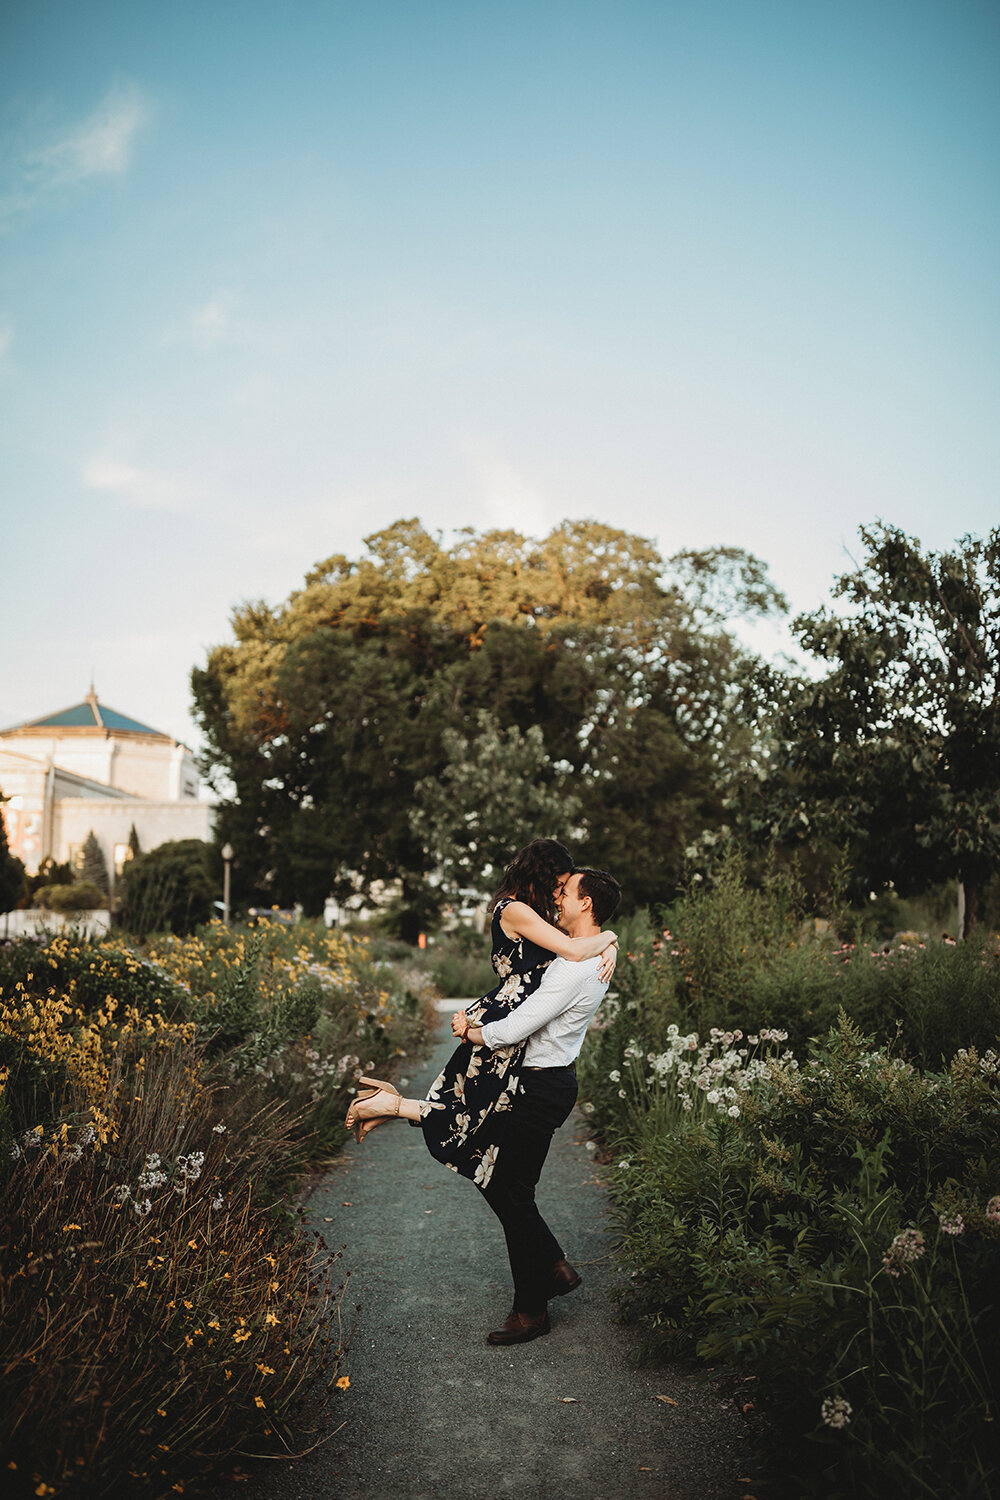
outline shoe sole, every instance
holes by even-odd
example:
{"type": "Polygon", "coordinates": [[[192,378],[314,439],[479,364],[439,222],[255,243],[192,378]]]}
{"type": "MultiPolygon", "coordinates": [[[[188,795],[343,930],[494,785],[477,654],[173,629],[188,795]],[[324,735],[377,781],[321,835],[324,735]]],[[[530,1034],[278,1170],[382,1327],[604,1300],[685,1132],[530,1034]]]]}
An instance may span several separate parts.
{"type": "Polygon", "coordinates": [[[492,1334],[486,1335],[486,1342],[492,1346],[507,1347],[529,1342],[539,1337],[551,1333],[551,1326],[549,1325],[530,1332],[523,1336],[514,1338],[494,1338],[492,1334]]]}

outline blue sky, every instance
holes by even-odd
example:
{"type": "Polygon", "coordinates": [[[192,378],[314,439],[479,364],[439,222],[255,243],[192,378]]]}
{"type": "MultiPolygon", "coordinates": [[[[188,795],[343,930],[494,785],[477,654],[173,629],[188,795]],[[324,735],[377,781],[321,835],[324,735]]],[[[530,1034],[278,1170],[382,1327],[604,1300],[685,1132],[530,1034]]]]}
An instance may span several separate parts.
{"type": "Polygon", "coordinates": [[[175,1],[9,0],[0,13],[0,454],[6,586],[1,605],[0,720],[33,716],[82,698],[92,673],[106,703],[192,741],[187,674],[227,632],[230,608],[244,598],[283,599],[313,563],[399,518],[418,515],[430,529],[508,526],[539,536],[565,517],[592,517],[656,539],[663,552],[717,543],[745,546],[765,559],[797,609],[817,605],[855,547],[857,526],[881,516],[936,547],[997,524],[1000,368],[997,268],[1000,10],[977,0],[660,0],[559,0],[175,1]]]}

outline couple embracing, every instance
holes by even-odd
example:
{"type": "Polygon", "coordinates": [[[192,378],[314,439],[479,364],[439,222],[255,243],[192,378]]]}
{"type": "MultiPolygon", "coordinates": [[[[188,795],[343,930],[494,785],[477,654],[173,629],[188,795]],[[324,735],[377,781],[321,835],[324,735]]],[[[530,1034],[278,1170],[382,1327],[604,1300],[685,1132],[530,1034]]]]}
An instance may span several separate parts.
{"type": "Polygon", "coordinates": [[[568,1118],[577,1097],[575,1064],[589,1024],[604,997],[615,966],[617,936],[600,928],[617,910],[621,895],[618,883],[604,871],[576,867],[566,848],[555,839],[534,839],[508,866],[495,899],[492,920],[492,963],[499,982],[487,995],[453,1017],[452,1028],[460,1043],[423,1100],[404,1099],[392,1085],[365,1077],[345,1121],[361,1140],[374,1127],[398,1116],[421,1128],[430,1154],[477,1185],[504,1229],[514,1287],[513,1308],[504,1323],[487,1335],[488,1343],[504,1345],[527,1342],[550,1331],[547,1302],[576,1288],[581,1282],[535,1204],[535,1190],[554,1131],[568,1118]]]}

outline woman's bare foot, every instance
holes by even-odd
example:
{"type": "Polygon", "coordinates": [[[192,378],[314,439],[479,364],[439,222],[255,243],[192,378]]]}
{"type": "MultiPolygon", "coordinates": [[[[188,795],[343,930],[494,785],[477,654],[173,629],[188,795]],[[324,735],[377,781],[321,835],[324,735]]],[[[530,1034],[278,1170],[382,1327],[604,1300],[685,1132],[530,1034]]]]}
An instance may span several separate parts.
{"type": "Polygon", "coordinates": [[[355,1118],[368,1124],[381,1123],[387,1119],[397,1117],[412,1121],[419,1121],[421,1117],[420,1100],[404,1098],[397,1093],[390,1093],[381,1089],[373,1094],[356,1099],[352,1106],[352,1111],[355,1118]]]}

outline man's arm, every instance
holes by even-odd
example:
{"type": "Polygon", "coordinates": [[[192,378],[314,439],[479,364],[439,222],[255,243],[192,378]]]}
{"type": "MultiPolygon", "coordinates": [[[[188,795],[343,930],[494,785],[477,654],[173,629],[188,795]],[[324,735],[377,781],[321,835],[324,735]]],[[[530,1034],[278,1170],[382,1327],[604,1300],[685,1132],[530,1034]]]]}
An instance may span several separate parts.
{"type": "Polygon", "coordinates": [[[571,1006],[595,976],[596,959],[574,964],[557,958],[547,969],[537,989],[506,1016],[481,1028],[471,1024],[464,1030],[464,1012],[458,1013],[453,1020],[453,1031],[477,1045],[484,1044],[492,1049],[515,1045],[528,1038],[571,1006]]]}

